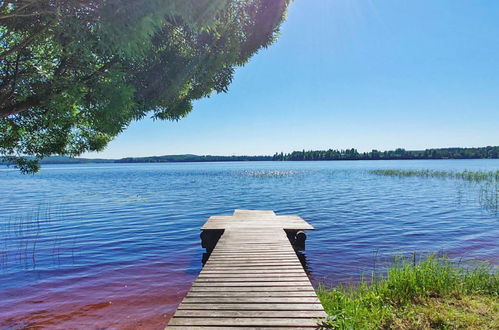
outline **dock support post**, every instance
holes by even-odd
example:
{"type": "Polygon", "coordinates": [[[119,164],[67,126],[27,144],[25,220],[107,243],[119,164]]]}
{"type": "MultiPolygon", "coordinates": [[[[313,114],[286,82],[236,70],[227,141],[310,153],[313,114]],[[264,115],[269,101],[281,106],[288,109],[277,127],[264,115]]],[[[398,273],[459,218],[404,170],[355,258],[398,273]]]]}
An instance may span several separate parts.
{"type": "Polygon", "coordinates": [[[201,246],[206,249],[207,253],[211,253],[215,247],[218,241],[222,235],[224,231],[222,230],[203,230],[200,235],[201,241],[201,246]]]}
{"type": "Polygon", "coordinates": [[[301,250],[305,250],[305,242],[307,237],[304,231],[298,230],[286,230],[287,237],[294,248],[299,251],[301,250]]]}
{"type": "Polygon", "coordinates": [[[305,232],[303,231],[298,231],[295,236],[295,240],[294,247],[299,250],[305,250],[305,242],[307,237],[305,232]]]}

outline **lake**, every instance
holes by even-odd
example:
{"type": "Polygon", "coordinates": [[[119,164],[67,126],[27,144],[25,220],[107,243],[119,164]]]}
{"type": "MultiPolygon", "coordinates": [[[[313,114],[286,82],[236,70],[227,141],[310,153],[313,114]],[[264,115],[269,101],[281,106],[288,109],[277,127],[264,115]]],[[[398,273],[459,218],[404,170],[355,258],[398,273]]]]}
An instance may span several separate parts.
{"type": "Polygon", "coordinates": [[[431,252],[446,253],[452,258],[486,260],[494,264],[499,264],[499,215],[481,204],[477,186],[459,180],[411,177],[405,178],[378,176],[367,171],[373,169],[499,170],[499,160],[418,160],[414,161],[259,162],[48,165],[37,175],[21,175],[15,170],[0,168],[1,199],[0,215],[0,327],[14,329],[32,326],[59,328],[129,328],[158,329],[163,328],[201,269],[203,250],[200,245],[199,228],[211,215],[230,215],[236,209],[268,209],[280,214],[297,214],[314,226],[317,231],[309,232],[304,256],[308,272],[314,284],[358,281],[361,275],[381,270],[394,255],[431,252]]]}

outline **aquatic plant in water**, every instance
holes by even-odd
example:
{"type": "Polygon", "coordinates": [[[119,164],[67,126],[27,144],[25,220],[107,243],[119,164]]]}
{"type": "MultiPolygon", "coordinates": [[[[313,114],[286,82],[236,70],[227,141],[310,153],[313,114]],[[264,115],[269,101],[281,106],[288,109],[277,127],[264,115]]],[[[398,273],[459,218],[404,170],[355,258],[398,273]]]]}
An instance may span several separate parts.
{"type": "Polygon", "coordinates": [[[245,171],[244,170],[243,175],[252,177],[263,178],[279,178],[291,176],[295,175],[299,172],[291,170],[287,171],[273,170],[260,170],[258,171],[245,171]]]}
{"type": "Polygon", "coordinates": [[[422,177],[443,178],[460,179],[467,181],[476,182],[490,182],[499,181],[499,170],[495,171],[469,171],[467,170],[459,172],[453,171],[422,170],[406,170],[384,169],[380,169],[368,171],[373,174],[386,176],[409,177],[413,176],[422,177]]]}
{"type": "Polygon", "coordinates": [[[485,208],[497,214],[499,210],[499,181],[497,180],[494,182],[489,182],[485,184],[481,187],[480,192],[479,200],[481,205],[485,208]]]}
{"type": "Polygon", "coordinates": [[[375,170],[370,170],[369,173],[382,176],[405,177],[422,177],[429,178],[452,179],[462,180],[468,182],[474,183],[479,185],[479,201],[481,206],[488,210],[497,214],[499,210],[499,170],[493,171],[471,171],[467,170],[459,172],[455,171],[420,170],[407,170],[385,169],[379,169],[375,170]]]}
{"type": "Polygon", "coordinates": [[[20,213],[14,217],[8,217],[4,221],[0,221],[0,273],[9,269],[18,268],[36,270],[39,257],[44,258],[46,263],[51,260],[51,266],[60,266],[63,258],[75,263],[75,236],[62,237],[46,235],[54,230],[60,220],[68,217],[68,211],[58,208],[54,209],[49,206],[42,205],[30,210],[20,213]]]}

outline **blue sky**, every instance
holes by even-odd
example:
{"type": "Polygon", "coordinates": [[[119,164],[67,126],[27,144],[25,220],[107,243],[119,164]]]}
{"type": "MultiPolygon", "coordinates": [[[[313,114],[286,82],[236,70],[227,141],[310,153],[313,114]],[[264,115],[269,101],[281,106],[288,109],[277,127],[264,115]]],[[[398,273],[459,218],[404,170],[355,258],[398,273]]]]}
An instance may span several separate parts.
{"type": "Polygon", "coordinates": [[[193,113],[177,123],[147,120],[134,123],[101,153],[89,153],[83,156],[113,158],[187,153],[224,155],[243,154],[253,155],[305,149],[356,148],[361,151],[398,148],[421,149],[434,147],[499,145],[499,0],[458,1],[452,0],[428,0],[410,1],[388,0],[295,0],[291,5],[279,39],[270,47],[261,51],[245,66],[238,69],[228,92],[195,102],[193,113]]]}

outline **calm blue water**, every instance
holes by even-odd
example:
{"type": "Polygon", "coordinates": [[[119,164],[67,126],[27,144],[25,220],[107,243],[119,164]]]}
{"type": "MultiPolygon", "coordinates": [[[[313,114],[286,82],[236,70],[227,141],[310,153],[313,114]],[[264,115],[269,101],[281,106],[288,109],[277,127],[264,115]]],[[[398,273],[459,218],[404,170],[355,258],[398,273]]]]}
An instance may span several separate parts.
{"type": "Polygon", "coordinates": [[[19,327],[33,325],[56,327],[90,326],[162,328],[200,269],[203,250],[200,246],[199,228],[210,215],[231,214],[234,209],[272,209],[278,214],[298,214],[318,229],[309,234],[305,254],[310,275],[314,281],[338,282],[358,279],[361,273],[373,271],[375,257],[381,260],[395,254],[413,252],[444,252],[456,257],[484,259],[499,264],[499,216],[481,206],[477,187],[456,180],[382,177],[367,173],[368,169],[388,168],[393,169],[499,170],[499,160],[292,162],[183,163],[179,164],[98,164],[45,166],[40,174],[25,177],[14,170],[0,169],[1,200],[0,209],[0,306],[0,326],[19,327]],[[261,175],[277,170],[284,176],[272,177],[261,175]]]}

